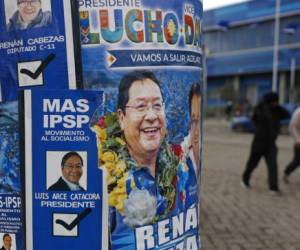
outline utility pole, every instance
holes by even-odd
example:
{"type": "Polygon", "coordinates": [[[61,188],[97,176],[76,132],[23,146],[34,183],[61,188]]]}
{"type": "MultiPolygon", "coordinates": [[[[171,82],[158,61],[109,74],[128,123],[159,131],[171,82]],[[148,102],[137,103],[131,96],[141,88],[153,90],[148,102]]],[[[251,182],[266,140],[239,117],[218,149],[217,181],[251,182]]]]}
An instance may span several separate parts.
{"type": "Polygon", "coordinates": [[[273,74],[272,87],[272,91],[277,92],[278,88],[278,83],[277,85],[278,79],[278,56],[279,50],[278,52],[279,42],[280,23],[280,4],[281,6],[280,0],[276,0],[275,20],[274,29],[274,35],[273,54],[273,74]]]}

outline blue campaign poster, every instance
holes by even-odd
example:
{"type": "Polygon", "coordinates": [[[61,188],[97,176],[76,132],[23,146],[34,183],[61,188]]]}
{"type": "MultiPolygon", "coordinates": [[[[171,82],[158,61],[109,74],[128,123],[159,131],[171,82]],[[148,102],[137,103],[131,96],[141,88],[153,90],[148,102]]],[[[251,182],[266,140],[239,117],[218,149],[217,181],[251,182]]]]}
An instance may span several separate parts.
{"type": "Polygon", "coordinates": [[[3,104],[0,105],[0,183],[0,239],[6,238],[11,246],[11,250],[23,249],[23,231],[21,213],[21,194],[20,196],[21,188],[20,173],[19,154],[18,111],[18,105],[16,101],[3,104]]]}
{"type": "Polygon", "coordinates": [[[202,19],[202,0],[176,0],[162,1],[144,0],[122,1],[100,1],[78,0],[79,7],[82,65],[83,84],[85,89],[103,89],[107,97],[106,106],[108,111],[114,111],[117,100],[119,84],[123,76],[135,70],[147,69],[155,73],[155,75],[162,83],[166,98],[165,103],[171,112],[167,112],[170,137],[174,143],[180,143],[189,127],[188,120],[188,114],[182,107],[186,106],[188,100],[187,96],[192,84],[196,82],[203,82],[202,75],[202,19]]]}
{"type": "Polygon", "coordinates": [[[17,99],[17,90],[35,87],[38,88],[59,89],[76,88],[76,78],[75,55],[76,43],[74,46],[74,30],[72,24],[72,17],[76,16],[73,6],[76,1],[66,0],[39,0],[35,1],[23,0],[1,0],[0,3],[0,93],[1,98],[0,102],[12,101],[17,99]]]}
{"type": "Polygon", "coordinates": [[[203,8],[201,0],[170,0],[164,1],[142,0],[120,1],[100,1],[78,0],[79,9],[83,79],[84,89],[102,89],[105,95],[104,115],[98,117],[99,123],[95,125],[98,142],[99,168],[108,173],[105,182],[108,192],[110,245],[112,250],[144,250],[148,249],[167,250],[185,249],[200,250],[199,230],[201,150],[203,78],[202,53],[202,34],[203,8]]]}
{"type": "Polygon", "coordinates": [[[26,190],[25,191],[26,235],[26,249],[37,250],[48,250],[52,249],[63,250],[69,249],[76,250],[87,249],[91,250],[108,249],[108,235],[106,194],[105,185],[103,189],[103,179],[105,175],[98,167],[97,139],[91,126],[94,122],[95,117],[102,114],[103,102],[103,93],[99,91],[59,90],[55,91],[35,90],[25,90],[24,94],[25,158],[25,168],[24,173],[26,190]]]}
{"type": "Polygon", "coordinates": [[[25,248],[25,232],[22,209],[21,197],[22,193],[20,167],[21,169],[19,148],[20,140],[18,115],[23,115],[18,113],[18,90],[33,88],[44,89],[75,89],[79,79],[75,73],[79,71],[75,62],[76,47],[76,30],[72,27],[73,21],[77,22],[76,14],[77,12],[76,1],[66,0],[57,1],[53,0],[0,0],[0,139],[0,239],[4,237],[10,241],[12,250],[21,250],[25,248]]]}

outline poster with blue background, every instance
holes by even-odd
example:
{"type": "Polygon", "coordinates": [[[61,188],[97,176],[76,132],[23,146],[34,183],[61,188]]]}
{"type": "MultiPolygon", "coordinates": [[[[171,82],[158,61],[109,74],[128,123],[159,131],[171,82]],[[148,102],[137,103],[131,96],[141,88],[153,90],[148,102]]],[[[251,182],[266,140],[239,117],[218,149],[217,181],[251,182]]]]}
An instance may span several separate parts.
{"type": "Polygon", "coordinates": [[[66,0],[62,1],[46,0],[0,0],[0,68],[1,102],[17,100],[17,90],[35,87],[39,88],[58,89],[76,88],[75,63],[75,54],[74,37],[72,23],[72,6],[75,1],[66,0]]]}
{"type": "Polygon", "coordinates": [[[22,207],[21,206],[21,195],[20,197],[21,189],[20,170],[19,157],[20,159],[19,150],[19,135],[18,130],[19,126],[18,119],[18,103],[16,101],[3,104],[0,104],[0,136],[1,140],[0,147],[0,236],[2,240],[4,237],[10,241],[11,246],[11,250],[23,249],[23,224],[21,214],[22,207]]]}
{"type": "Polygon", "coordinates": [[[104,172],[98,169],[98,163],[97,140],[92,125],[96,116],[101,114],[103,106],[103,93],[99,91],[81,91],[77,90],[62,91],[26,90],[24,94],[25,150],[25,168],[24,172],[26,191],[25,189],[26,235],[26,249],[39,250],[55,249],[60,250],[70,249],[77,250],[88,249],[95,250],[108,248],[108,235],[106,193],[103,184],[104,172]]]}
{"type": "Polygon", "coordinates": [[[46,0],[0,0],[0,139],[0,206],[0,236],[10,240],[12,250],[21,250],[25,248],[25,238],[21,198],[22,190],[20,170],[20,151],[19,147],[20,141],[18,114],[18,90],[34,88],[61,89],[76,88],[78,80],[75,74],[77,67],[75,62],[76,44],[74,39],[76,33],[72,25],[77,12],[76,6],[76,1],[64,0],[60,1],[46,0]]]}
{"type": "Polygon", "coordinates": [[[121,1],[100,1],[78,0],[80,25],[82,65],[83,69],[83,83],[85,89],[101,89],[105,93],[104,115],[99,117],[96,126],[99,167],[107,173],[106,183],[108,192],[109,216],[109,227],[111,248],[115,250],[178,249],[200,250],[199,225],[199,200],[201,159],[202,107],[203,82],[202,51],[202,0],[173,0],[163,1],[143,0],[121,1]]]}

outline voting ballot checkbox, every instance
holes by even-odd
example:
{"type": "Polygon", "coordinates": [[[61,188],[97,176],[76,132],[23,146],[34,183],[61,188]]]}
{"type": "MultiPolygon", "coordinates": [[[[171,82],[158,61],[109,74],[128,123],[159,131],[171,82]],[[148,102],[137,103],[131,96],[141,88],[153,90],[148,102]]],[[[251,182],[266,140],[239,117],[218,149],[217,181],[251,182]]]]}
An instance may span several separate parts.
{"type": "Polygon", "coordinates": [[[42,63],[41,59],[36,61],[22,62],[17,63],[17,69],[18,81],[19,87],[39,86],[44,84],[43,83],[43,73],[39,69],[42,63]]]}
{"type": "Polygon", "coordinates": [[[76,225],[72,228],[67,227],[72,224],[73,221],[77,218],[78,214],[72,214],[58,213],[54,213],[53,216],[53,236],[60,236],[73,237],[77,237],[78,235],[78,225],[76,225]]]}

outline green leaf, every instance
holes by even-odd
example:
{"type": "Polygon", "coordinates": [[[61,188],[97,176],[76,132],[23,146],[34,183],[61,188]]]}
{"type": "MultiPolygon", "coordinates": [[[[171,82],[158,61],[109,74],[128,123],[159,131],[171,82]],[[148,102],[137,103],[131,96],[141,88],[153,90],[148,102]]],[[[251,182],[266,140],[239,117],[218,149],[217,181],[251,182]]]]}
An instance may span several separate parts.
{"type": "Polygon", "coordinates": [[[103,149],[106,150],[110,150],[114,151],[119,149],[120,148],[120,144],[113,138],[106,140],[103,144],[103,149]]]}
{"type": "Polygon", "coordinates": [[[105,118],[105,122],[108,128],[112,126],[116,123],[118,123],[118,118],[116,114],[117,113],[110,113],[106,115],[105,118]]]}

